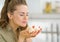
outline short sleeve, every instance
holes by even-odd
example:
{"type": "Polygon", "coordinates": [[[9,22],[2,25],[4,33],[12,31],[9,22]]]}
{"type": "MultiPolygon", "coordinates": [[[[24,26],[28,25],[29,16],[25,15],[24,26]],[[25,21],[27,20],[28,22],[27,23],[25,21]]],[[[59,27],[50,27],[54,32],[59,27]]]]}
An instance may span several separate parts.
{"type": "Polygon", "coordinates": [[[2,35],[0,35],[0,42],[6,42],[4,39],[2,35]]]}

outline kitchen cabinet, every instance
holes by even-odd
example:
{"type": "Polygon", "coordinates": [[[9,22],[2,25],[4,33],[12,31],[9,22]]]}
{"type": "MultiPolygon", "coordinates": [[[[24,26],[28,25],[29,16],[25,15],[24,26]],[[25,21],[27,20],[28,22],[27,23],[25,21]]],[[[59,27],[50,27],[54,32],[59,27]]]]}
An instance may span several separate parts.
{"type": "Polygon", "coordinates": [[[54,13],[56,12],[48,13],[44,13],[44,11],[43,11],[45,7],[45,4],[47,1],[52,3],[52,7],[54,12],[55,6],[55,1],[57,0],[43,0],[45,1],[41,0],[27,0],[27,2],[29,10],[29,18],[36,19],[36,18],[39,19],[37,18],[42,19],[60,19],[60,13],[54,13]]]}

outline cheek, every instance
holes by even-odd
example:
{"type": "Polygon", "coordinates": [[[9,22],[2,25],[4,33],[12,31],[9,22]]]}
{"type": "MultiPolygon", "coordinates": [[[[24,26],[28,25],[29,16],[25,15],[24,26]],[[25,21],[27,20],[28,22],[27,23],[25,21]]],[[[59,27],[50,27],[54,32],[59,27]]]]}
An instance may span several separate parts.
{"type": "Polygon", "coordinates": [[[21,25],[21,23],[23,19],[22,17],[18,16],[13,16],[13,22],[17,25],[21,25]]]}

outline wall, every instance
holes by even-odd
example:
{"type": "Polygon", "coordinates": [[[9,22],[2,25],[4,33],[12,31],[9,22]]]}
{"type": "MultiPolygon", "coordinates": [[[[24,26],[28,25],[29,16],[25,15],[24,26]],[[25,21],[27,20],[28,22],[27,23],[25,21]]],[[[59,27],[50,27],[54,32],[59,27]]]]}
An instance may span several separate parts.
{"type": "Polygon", "coordinates": [[[0,0],[0,18],[1,16],[1,10],[3,6],[4,2],[4,0],[0,0]]]}

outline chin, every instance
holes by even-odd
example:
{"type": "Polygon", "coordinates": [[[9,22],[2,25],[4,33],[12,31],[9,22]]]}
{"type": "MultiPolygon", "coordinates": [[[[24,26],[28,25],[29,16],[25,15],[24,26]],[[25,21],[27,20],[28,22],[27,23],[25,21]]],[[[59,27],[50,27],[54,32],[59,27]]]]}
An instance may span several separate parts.
{"type": "Polygon", "coordinates": [[[23,27],[27,26],[25,25],[21,26],[23,27]]]}
{"type": "Polygon", "coordinates": [[[27,26],[25,25],[27,24],[23,25],[20,26],[24,27],[27,26]]]}

